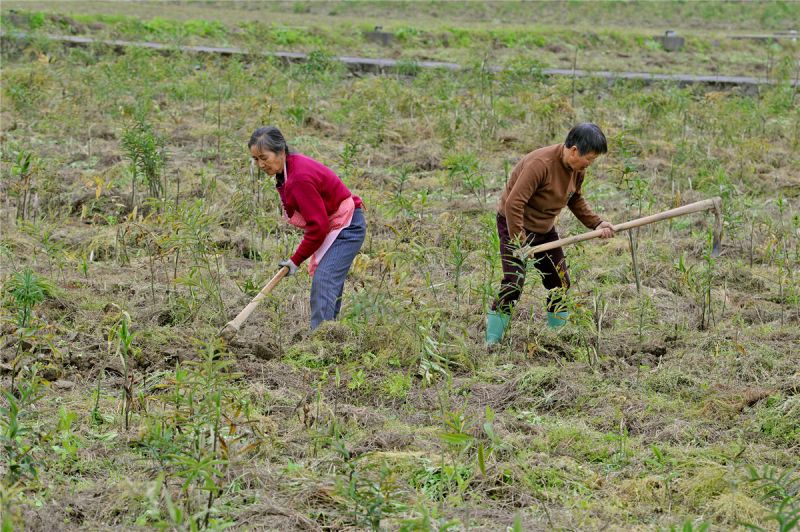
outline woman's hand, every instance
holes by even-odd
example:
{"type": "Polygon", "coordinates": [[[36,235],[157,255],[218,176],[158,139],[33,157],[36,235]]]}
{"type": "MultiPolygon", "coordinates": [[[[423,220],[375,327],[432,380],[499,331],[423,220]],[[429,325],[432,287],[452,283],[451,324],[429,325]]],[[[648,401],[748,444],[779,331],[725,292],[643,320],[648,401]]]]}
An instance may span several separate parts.
{"type": "Polygon", "coordinates": [[[286,259],[286,260],[279,262],[279,266],[282,267],[287,267],[289,271],[288,270],[287,276],[291,276],[295,274],[298,270],[298,266],[293,263],[291,259],[286,259]]]}

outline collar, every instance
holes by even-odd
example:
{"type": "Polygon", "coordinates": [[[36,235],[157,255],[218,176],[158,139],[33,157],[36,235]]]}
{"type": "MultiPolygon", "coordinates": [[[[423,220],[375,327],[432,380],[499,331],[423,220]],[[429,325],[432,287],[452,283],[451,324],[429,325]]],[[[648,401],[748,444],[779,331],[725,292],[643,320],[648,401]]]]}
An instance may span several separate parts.
{"type": "Polygon", "coordinates": [[[284,162],[284,168],[282,174],[276,175],[276,188],[281,188],[285,184],[288,177],[287,166],[286,162],[288,158],[288,154],[286,154],[284,162]]]}
{"type": "Polygon", "coordinates": [[[569,166],[569,165],[564,162],[564,152],[565,148],[564,143],[560,144],[559,155],[559,159],[561,163],[567,171],[571,174],[575,171],[569,166]]]}

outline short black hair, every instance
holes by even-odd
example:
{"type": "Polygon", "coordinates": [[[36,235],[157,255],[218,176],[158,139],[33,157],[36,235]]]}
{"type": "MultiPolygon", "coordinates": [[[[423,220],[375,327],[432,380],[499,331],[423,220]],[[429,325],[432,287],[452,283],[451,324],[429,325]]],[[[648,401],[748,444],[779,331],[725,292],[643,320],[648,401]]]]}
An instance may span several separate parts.
{"type": "Polygon", "coordinates": [[[570,148],[576,145],[581,155],[585,155],[588,153],[604,154],[608,151],[606,138],[599,126],[593,123],[582,123],[575,126],[570,130],[564,143],[565,148],[570,148]]]}

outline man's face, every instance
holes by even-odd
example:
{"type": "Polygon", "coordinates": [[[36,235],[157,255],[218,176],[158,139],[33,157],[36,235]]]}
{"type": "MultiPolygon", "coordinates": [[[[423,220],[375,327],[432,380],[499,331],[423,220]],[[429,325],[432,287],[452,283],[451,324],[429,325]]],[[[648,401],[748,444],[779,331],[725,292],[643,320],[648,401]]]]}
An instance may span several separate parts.
{"type": "Polygon", "coordinates": [[[569,148],[565,148],[565,163],[575,171],[583,171],[591,165],[599,155],[595,152],[591,152],[581,155],[576,145],[569,148]]]}
{"type": "Polygon", "coordinates": [[[284,166],[285,156],[283,153],[277,154],[269,150],[262,150],[256,144],[250,148],[251,154],[256,165],[266,174],[272,176],[282,171],[284,166]]]}

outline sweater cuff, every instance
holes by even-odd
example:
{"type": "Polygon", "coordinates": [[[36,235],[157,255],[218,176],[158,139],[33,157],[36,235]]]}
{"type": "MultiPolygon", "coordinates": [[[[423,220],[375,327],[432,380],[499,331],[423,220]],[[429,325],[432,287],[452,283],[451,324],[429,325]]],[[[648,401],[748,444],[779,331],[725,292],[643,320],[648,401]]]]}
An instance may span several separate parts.
{"type": "Polygon", "coordinates": [[[298,267],[308,258],[301,255],[298,249],[290,258],[290,260],[298,267]]]}

